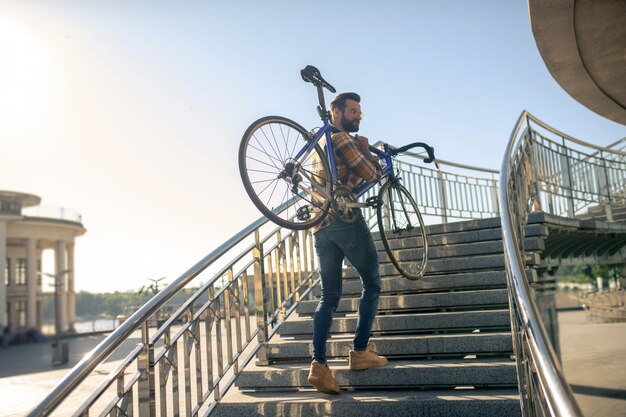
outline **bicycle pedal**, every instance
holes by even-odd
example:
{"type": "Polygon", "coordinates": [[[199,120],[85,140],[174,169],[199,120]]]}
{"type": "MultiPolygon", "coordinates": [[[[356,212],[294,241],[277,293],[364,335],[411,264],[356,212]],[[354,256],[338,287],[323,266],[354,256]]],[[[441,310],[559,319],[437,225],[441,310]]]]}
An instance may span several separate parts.
{"type": "Polygon", "coordinates": [[[309,208],[309,206],[301,206],[296,212],[296,216],[298,220],[302,221],[306,221],[311,219],[311,212],[309,208]]]}
{"type": "Polygon", "coordinates": [[[366,201],[365,205],[372,208],[377,209],[382,206],[382,202],[377,196],[373,196],[366,199],[366,201]]]}

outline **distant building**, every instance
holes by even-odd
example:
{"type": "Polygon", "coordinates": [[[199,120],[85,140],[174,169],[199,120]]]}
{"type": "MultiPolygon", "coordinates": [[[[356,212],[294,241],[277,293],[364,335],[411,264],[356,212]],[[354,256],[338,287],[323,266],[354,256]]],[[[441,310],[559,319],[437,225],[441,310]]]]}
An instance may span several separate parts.
{"type": "Polygon", "coordinates": [[[61,333],[74,331],[75,318],[74,255],[75,238],[85,233],[80,214],[64,208],[39,206],[41,198],[35,195],[9,191],[0,191],[0,271],[4,273],[0,275],[0,327],[11,339],[32,329],[40,332],[44,321],[42,300],[46,297],[54,296],[54,290],[44,292],[42,284],[46,284],[47,288],[56,288],[59,317],[59,325],[61,333]],[[53,274],[42,274],[42,252],[46,249],[54,249],[55,268],[53,274]]]}

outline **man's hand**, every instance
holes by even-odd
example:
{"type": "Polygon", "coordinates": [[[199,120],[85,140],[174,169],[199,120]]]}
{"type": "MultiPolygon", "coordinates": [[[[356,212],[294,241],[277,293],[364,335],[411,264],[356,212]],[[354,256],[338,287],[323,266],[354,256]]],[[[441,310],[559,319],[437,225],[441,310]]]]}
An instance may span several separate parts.
{"type": "Polygon", "coordinates": [[[366,137],[358,135],[355,135],[354,137],[358,147],[361,152],[369,159],[373,161],[377,161],[378,158],[370,152],[369,147],[369,141],[366,137]]]}

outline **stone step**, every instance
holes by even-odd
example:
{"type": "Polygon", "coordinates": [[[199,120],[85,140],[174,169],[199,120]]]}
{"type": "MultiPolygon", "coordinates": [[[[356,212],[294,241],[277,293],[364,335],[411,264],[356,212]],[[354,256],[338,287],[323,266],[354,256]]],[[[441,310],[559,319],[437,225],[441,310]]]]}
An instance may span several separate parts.
{"type": "MultiPolygon", "coordinates": [[[[502,232],[500,228],[495,229],[481,229],[469,231],[436,235],[428,235],[428,243],[431,248],[439,246],[455,245],[494,241],[502,241],[502,232]]],[[[390,243],[392,249],[423,247],[423,241],[420,234],[413,233],[408,236],[416,235],[419,237],[407,237],[404,239],[392,240],[390,243]]],[[[532,224],[525,227],[525,234],[526,238],[545,236],[548,229],[539,224],[532,224]]],[[[372,232],[376,246],[380,251],[385,250],[378,232],[374,228],[372,232]]]]}
{"type": "Polygon", "coordinates": [[[260,417],[295,416],[318,417],[341,416],[380,417],[384,416],[405,417],[425,416],[432,417],[516,417],[521,416],[519,393],[517,389],[508,389],[499,388],[495,389],[427,390],[368,390],[344,391],[338,396],[321,394],[313,390],[277,393],[267,392],[246,392],[238,390],[230,390],[211,415],[215,417],[260,417]]]}
{"type": "MultiPolygon", "coordinates": [[[[411,294],[405,295],[381,296],[379,301],[378,312],[386,311],[429,310],[435,309],[450,308],[458,309],[466,307],[485,306],[504,306],[508,307],[508,295],[506,289],[495,289],[491,290],[475,290],[452,292],[411,294]]],[[[359,298],[348,298],[340,300],[336,312],[342,313],[351,312],[356,312],[358,308],[359,298]]],[[[317,300],[303,301],[295,308],[298,314],[308,315],[313,314],[318,304],[317,300]]]]}
{"type": "MultiPolygon", "coordinates": [[[[517,387],[516,365],[514,361],[498,359],[482,360],[469,360],[457,359],[452,360],[410,361],[390,361],[389,366],[356,372],[349,370],[348,360],[329,361],[329,366],[338,385],[342,388],[356,388],[379,387],[395,388],[408,387],[420,387],[433,388],[467,386],[480,387],[517,387]]],[[[309,388],[308,377],[310,361],[296,364],[276,364],[267,366],[248,365],[234,383],[241,389],[261,389],[265,390],[287,388],[309,388]]]]}
{"type": "MultiPolygon", "coordinates": [[[[468,257],[433,259],[428,261],[425,275],[443,274],[484,270],[504,270],[505,266],[503,254],[494,254],[492,255],[484,255],[468,257]]],[[[380,268],[381,276],[398,275],[397,271],[391,263],[381,263],[380,268]]],[[[539,265],[540,261],[540,256],[535,253],[529,253],[526,257],[526,262],[527,266],[532,266],[539,265]]],[[[343,276],[347,278],[359,277],[354,267],[345,267],[343,276]]],[[[412,262],[406,262],[408,266],[412,262]]]]}
{"type": "MultiPolygon", "coordinates": [[[[504,253],[501,239],[498,241],[490,241],[452,245],[429,247],[429,260],[446,258],[473,257],[479,255],[502,254],[504,253]]],[[[410,261],[414,260],[416,255],[422,257],[423,251],[421,248],[404,248],[393,250],[394,256],[398,261],[410,261]]],[[[545,248],[544,240],[540,238],[526,238],[524,247],[525,251],[537,251],[542,252],[545,248]]],[[[382,250],[379,253],[379,261],[381,264],[390,262],[386,251],[382,250]]],[[[347,259],[345,264],[350,265],[347,259]]]]}
{"type": "MultiPolygon", "coordinates": [[[[500,228],[495,229],[482,229],[463,232],[434,235],[428,235],[428,242],[430,247],[459,244],[502,240],[502,232],[500,228]]],[[[408,237],[404,239],[402,244],[395,240],[391,241],[392,249],[397,249],[401,247],[421,247],[423,243],[421,237],[408,237]]],[[[377,228],[373,228],[372,232],[376,245],[379,250],[383,250],[384,248],[378,232],[376,232],[377,228]]]]}
{"type": "MultiPolygon", "coordinates": [[[[407,279],[400,275],[390,276],[385,277],[381,279],[381,293],[399,293],[422,292],[456,289],[506,287],[506,273],[503,269],[499,271],[486,271],[470,273],[464,273],[440,275],[429,275],[415,281],[407,279]]],[[[355,277],[345,278],[343,282],[342,289],[344,295],[360,295],[362,290],[362,285],[359,278],[355,277]]],[[[318,298],[321,293],[320,286],[316,286],[313,290],[313,294],[318,298]]]]}
{"type": "MultiPolygon", "coordinates": [[[[487,241],[468,244],[449,245],[429,247],[429,259],[460,257],[465,257],[478,255],[495,254],[503,254],[503,247],[501,241],[487,241]]],[[[397,260],[404,261],[402,260],[410,261],[415,259],[414,257],[417,253],[421,258],[423,250],[420,248],[403,248],[392,251],[397,260]]],[[[387,253],[383,250],[379,254],[380,263],[389,262],[387,253]]]]}
{"type": "MultiPolygon", "coordinates": [[[[497,218],[481,219],[456,222],[444,224],[435,224],[426,226],[426,233],[432,237],[440,235],[446,236],[468,232],[491,229],[494,230],[501,230],[501,222],[499,217],[497,218]]],[[[375,240],[379,240],[380,236],[377,225],[370,229],[375,240]]],[[[421,235],[421,231],[416,231],[412,233],[408,231],[407,235],[421,235]]]]}
{"type": "Polygon", "coordinates": [[[486,229],[501,228],[501,221],[499,217],[493,217],[495,218],[484,219],[480,219],[457,222],[442,224],[436,224],[427,226],[427,232],[429,235],[446,234],[475,230],[486,229]]]}
{"type": "MultiPolygon", "coordinates": [[[[476,329],[510,329],[510,322],[509,311],[505,309],[498,310],[431,313],[389,315],[377,316],[374,321],[372,329],[373,334],[410,333],[442,331],[472,331],[476,329]]],[[[313,321],[311,317],[301,317],[293,316],[280,326],[278,331],[281,336],[312,337],[313,321]]],[[[357,317],[351,317],[334,317],[330,333],[355,333],[357,317]]]]}
{"type": "MultiPolygon", "coordinates": [[[[476,333],[460,335],[411,335],[376,337],[370,339],[372,349],[382,355],[390,357],[408,357],[462,356],[477,354],[487,354],[510,355],[512,351],[512,338],[510,332],[497,332],[495,333],[476,333]]],[[[303,341],[274,338],[267,344],[269,360],[296,360],[312,358],[313,348],[310,340],[303,341]]],[[[327,344],[326,354],[328,358],[347,357],[349,350],[353,348],[353,336],[340,336],[332,335],[327,344]]]]}

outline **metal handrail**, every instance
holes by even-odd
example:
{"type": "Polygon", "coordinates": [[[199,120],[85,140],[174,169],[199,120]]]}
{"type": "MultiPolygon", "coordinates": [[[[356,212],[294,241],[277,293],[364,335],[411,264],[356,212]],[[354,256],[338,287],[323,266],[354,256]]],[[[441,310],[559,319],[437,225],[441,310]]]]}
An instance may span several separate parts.
{"type": "MultiPolygon", "coordinates": [[[[499,191],[499,199],[509,295],[514,352],[517,364],[521,407],[524,416],[544,415],[582,417],[582,413],[565,378],[541,320],[540,314],[531,294],[531,290],[526,278],[522,244],[526,212],[519,212],[520,205],[527,205],[529,201],[517,201],[513,193],[513,187],[523,187],[527,184],[512,184],[512,171],[517,168],[513,162],[523,143],[528,137],[528,127],[519,135],[524,123],[530,119],[536,121],[527,111],[523,111],[511,135],[502,164],[499,191]],[[520,204],[516,207],[512,206],[515,202],[520,204]]],[[[548,128],[546,124],[540,123],[542,127],[548,128]]]]}
{"type": "Polygon", "coordinates": [[[548,125],[542,121],[538,119],[529,113],[525,110],[523,114],[525,113],[526,117],[533,122],[545,129],[554,134],[577,144],[599,151],[615,154],[622,156],[626,156],[626,152],[619,150],[611,148],[625,139],[619,140],[611,144],[607,147],[604,147],[597,145],[575,138],[556,129],[548,125]]]}
{"type": "MultiPolygon", "coordinates": [[[[70,393],[103,361],[110,356],[116,348],[162,307],[177,293],[198,275],[223,255],[268,222],[267,218],[261,217],[236,234],[202,259],[153,297],[127,319],[105,339],[87,354],[83,358],[31,412],[27,416],[47,416],[59,405],[66,396],[70,393]]],[[[275,211],[281,212],[292,204],[291,199],[275,211]]],[[[214,280],[220,277],[215,275],[214,280]]]]}

